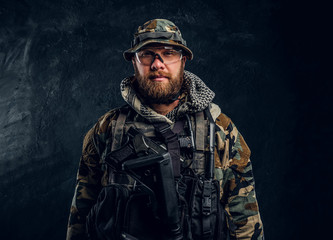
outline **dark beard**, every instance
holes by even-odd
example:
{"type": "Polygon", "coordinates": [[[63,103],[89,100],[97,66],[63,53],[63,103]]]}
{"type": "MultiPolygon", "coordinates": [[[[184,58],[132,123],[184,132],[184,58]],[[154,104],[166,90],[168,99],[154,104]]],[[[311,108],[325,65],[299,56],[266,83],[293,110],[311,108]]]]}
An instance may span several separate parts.
{"type": "Polygon", "coordinates": [[[170,74],[163,73],[162,71],[152,71],[149,75],[145,77],[140,75],[137,69],[136,63],[134,64],[135,74],[136,79],[133,83],[134,88],[135,88],[139,95],[145,103],[165,104],[169,104],[176,100],[180,94],[180,92],[183,82],[183,75],[184,71],[183,64],[182,62],[178,75],[173,79],[170,74]],[[157,75],[164,75],[169,79],[168,83],[156,82],[152,81],[153,77],[157,75]]]}

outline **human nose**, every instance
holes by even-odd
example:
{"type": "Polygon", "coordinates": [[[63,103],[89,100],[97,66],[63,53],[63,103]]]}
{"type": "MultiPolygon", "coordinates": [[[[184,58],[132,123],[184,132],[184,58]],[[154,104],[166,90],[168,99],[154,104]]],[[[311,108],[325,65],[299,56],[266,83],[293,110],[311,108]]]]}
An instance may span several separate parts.
{"type": "Polygon", "coordinates": [[[153,70],[160,69],[164,69],[165,67],[164,62],[162,58],[159,54],[155,54],[153,61],[151,65],[151,69],[153,70]]]}

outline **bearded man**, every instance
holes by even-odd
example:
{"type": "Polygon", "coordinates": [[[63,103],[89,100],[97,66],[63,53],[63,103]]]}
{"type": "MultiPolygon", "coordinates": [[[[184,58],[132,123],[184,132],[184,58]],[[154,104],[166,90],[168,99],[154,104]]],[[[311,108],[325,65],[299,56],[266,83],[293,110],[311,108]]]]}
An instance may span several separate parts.
{"type": "Polygon", "coordinates": [[[134,36],[132,47],[124,52],[124,58],[133,64],[135,75],[124,79],[121,83],[121,93],[127,105],[114,109],[105,114],[85,136],[68,226],[67,239],[189,239],[263,239],[263,229],[254,187],[254,181],[250,159],[250,151],[243,138],[233,123],[212,101],[215,95],[200,78],[184,69],[186,61],[193,59],[193,53],[187,46],[177,26],[167,19],[153,19],[140,26],[134,36]]]}

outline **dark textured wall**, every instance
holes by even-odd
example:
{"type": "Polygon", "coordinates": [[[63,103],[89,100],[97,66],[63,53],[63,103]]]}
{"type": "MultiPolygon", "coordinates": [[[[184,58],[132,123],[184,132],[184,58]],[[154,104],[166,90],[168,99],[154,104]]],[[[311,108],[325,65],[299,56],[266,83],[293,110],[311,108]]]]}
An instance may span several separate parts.
{"type": "Polygon", "coordinates": [[[194,54],[194,60],[187,63],[186,68],[201,77],[216,93],[215,102],[233,119],[252,150],[252,154],[257,194],[267,239],[299,239],[305,236],[316,239],[326,236],[328,224],[326,220],[331,214],[332,190],[329,185],[331,179],[329,162],[332,158],[330,152],[332,128],[330,121],[332,114],[331,84],[325,71],[329,66],[325,58],[327,35],[324,23],[328,21],[319,3],[296,1],[291,2],[268,0],[175,1],[167,3],[160,0],[151,1],[81,0],[0,0],[0,217],[0,239],[64,239],[70,204],[73,193],[82,140],[85,133],[103,113],[123,103],[119,91],[119,83],[125,77],[133,73],[131,64],[123,60],[122,51],[128,48],[137,26],[152,18],[168,18],[178,25],[194,54]]]}

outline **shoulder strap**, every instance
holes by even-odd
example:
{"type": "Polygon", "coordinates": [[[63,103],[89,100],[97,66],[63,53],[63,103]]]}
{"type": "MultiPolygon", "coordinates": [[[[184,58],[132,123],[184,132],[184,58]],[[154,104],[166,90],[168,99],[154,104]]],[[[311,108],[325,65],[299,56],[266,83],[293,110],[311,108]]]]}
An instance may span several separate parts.
{"type": "Polygon", "coordinates": [[[205,148],[208,141],[207,139],[208,131],[207,120],[205,120],[203,110],[192,115],[194,117],[193,122],[194,127],[195,131],[194,137],[196,138],[194,139],[195,145],[195,151],[193,155],[193,157],[192,168],[195,172],[200,174],[204,172],[205,168],[206,157],[205,154],[205,148]]]}
{"type": "Polygon", "coordinates": [[[204,112],[202,111],[195,113],[195,124],[196,132],[195,136],[196,150],[203,151],[205,150],[205,138],[207,137],[205,133],[205,125],[204,112]]]}
{"type": "Polygon", "coordinates": [[[123,139],[124,127],[129,110],[129,106],[127,105],[125,106],[120,108],[120,112],[116,122],[112,137],[113,138],[112,143],[111,151],[113,151],[118,149],[121,147],[122,139],[123,139]]]}

